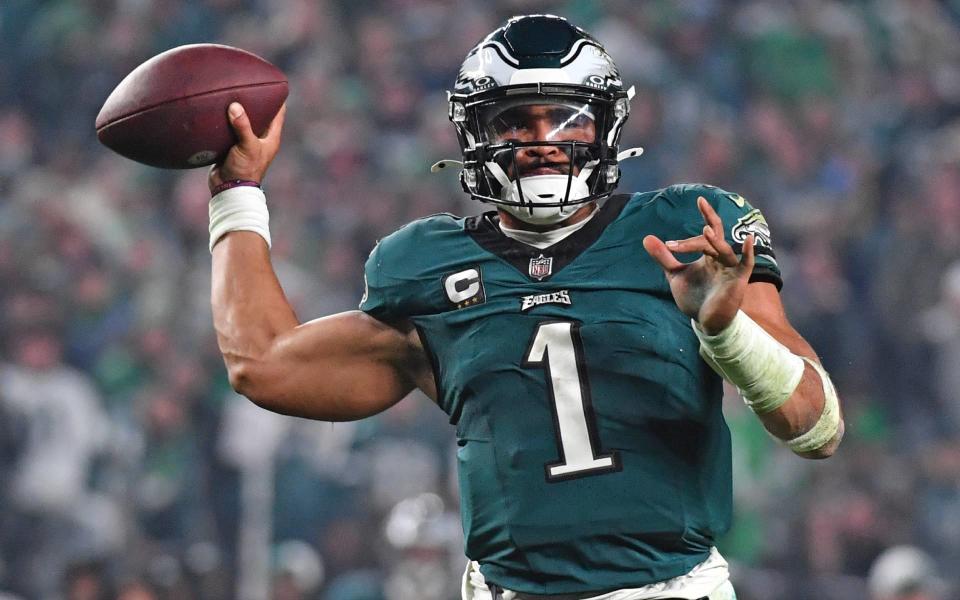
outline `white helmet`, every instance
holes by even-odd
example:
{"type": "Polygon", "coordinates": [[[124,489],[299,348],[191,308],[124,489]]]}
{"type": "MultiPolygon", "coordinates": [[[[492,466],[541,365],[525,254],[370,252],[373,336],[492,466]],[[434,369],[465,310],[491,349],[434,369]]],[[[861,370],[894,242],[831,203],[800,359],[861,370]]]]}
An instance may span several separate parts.
{"type": "MultiPolygon", "coordinates": [[[[449,118],[455,124],[463,156],[461,182],[464,190],[477,200],[493,203],[526,222],[537,224],[556,223],[572,215],[582,204],[611,195],[619,179],[618,160],[642,154],[641,147],[619,153],[619,139],[634,89],[624,90],[616,65],[597,40],[560,17],[545,14],[514,17],[479,43],[467,56],[461,68],[453,92],[449,93],[449,118]],[[545,124],[536,129],[522,125],[520,117],[545,124]]],[[[442,161],[433,166],[435,171],[453,161],[442,161]]]]}

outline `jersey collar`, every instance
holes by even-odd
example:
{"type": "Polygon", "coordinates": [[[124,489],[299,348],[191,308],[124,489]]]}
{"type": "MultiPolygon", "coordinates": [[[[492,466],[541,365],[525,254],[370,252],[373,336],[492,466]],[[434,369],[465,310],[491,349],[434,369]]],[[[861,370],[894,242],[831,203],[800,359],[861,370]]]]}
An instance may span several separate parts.
{"type": "Polygon", "coordinates": [[[608,225],[618,217],[631,196],[626,194],[619,194],[609,197],[584,226],[555,243],[543,248],[537,248],[509,237],[501,230],[497,211],[491,211],[467,218],[465,222],[465,230],[481,247],[508,263],[530,280],[537,281],[547,280],[565,267],[597,241],[608,225]],[[549,275],[542,277],[532,276],[530,270],[531,260],[541,258],[552,259],[552,269],[549,275]]]}

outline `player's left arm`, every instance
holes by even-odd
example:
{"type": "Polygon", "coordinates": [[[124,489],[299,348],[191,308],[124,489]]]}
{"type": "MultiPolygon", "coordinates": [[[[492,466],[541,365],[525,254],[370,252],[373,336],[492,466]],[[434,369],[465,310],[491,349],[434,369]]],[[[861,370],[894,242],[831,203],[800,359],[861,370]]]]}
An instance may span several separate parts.
{"type": "MultiPolygon", "coordinates": [[[[793,354],[807,359],[811,362],[805,362],[802,378],[796,388],[785,403],[773,411],[757,415],[768,431],[781,440],[795,439],[814,428],[824,411],[825,395],[831,391],[825,387],[822,376],[811,363],[823,368],[813,348],[792,326],[787,318],[778,290],[774,284],[765,282],[748,283],[740,309],[775,339],[793,354]]],[[[839,421],[836,432],[825,445],[816,450],[797,453],[804,458],[827,458],[835,452],[844,434],[844,423],[838,398],[839,421]]],[[[831,388],[833,383],[827,382],[831,388]]]]}
{"type": "Polygon", "coordinates": [[[812,348],[788,322],[776,285],[761,281],[750,282],[756,260],[753,233],[747,234],[742,243],[742,255],[738,257],[725,237],[722,220],[705,197],[699,197],[696,202],[704,223],[701,234],[690,238],[665,242],[650,234],[643,241],[645,249],[663,268],[678,308],[693,319],[694,329],[701,342],[701,356],[716,372],[739,388],[747,404],[759,417],[769,432],[783,441],[797,454],[806,458],[826,458],[833,454],[843,436],[844,424],[835,388],[812,348]],[[681,263],[673,253],[703,253],[694,263],[681,263]]]}

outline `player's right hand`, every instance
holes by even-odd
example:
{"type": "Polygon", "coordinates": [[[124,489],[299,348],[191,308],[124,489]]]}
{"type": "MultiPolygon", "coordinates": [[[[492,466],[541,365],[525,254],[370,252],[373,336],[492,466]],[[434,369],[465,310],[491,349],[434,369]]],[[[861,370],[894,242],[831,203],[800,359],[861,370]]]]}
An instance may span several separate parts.
{"type": "Polygon", "coordinates": [[[209,173],[208,184],[211,192],[223,182],[233,180],[243,180],[261,182],[279,149],[286,108],[285,102],[269,125],[263,137],[257,137],[253,131],[247,113],[239,103],[235,102],[228,107],[228,119],[236,135],[238,141],[230,150],[223,161],[213,166],[209,173]]]}

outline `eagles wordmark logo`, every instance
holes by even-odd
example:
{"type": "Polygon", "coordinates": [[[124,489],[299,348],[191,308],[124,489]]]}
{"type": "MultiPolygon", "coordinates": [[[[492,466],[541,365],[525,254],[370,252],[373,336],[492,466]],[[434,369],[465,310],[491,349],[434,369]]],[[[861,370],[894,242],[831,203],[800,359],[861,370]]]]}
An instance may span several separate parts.
{"type": "Polygon", "coordinates": [[[552,274],[553,257],[545,257],[542,253],[540,256],[535,258],[530,258],[529,269],[529,275],[538,280],[542,280],[552,274]]]}
{"type": "Polygon", "coordinates": [[[737,223],[732,227],[731,234],[734,241],[742,244],[745,240],[748,234],[754,234],[755,246],[760,246],[766,248],[772,248],[771,235],[768,224],[759,209],[753,209],[738,219],[737,223]]]}
{"type": "Polygon", "coordinates": [[[572,305],[568,290],[560,290],[560,291],[524,296],[521,299],[521,313],[543,304],[557,304],[572,305]]]}

